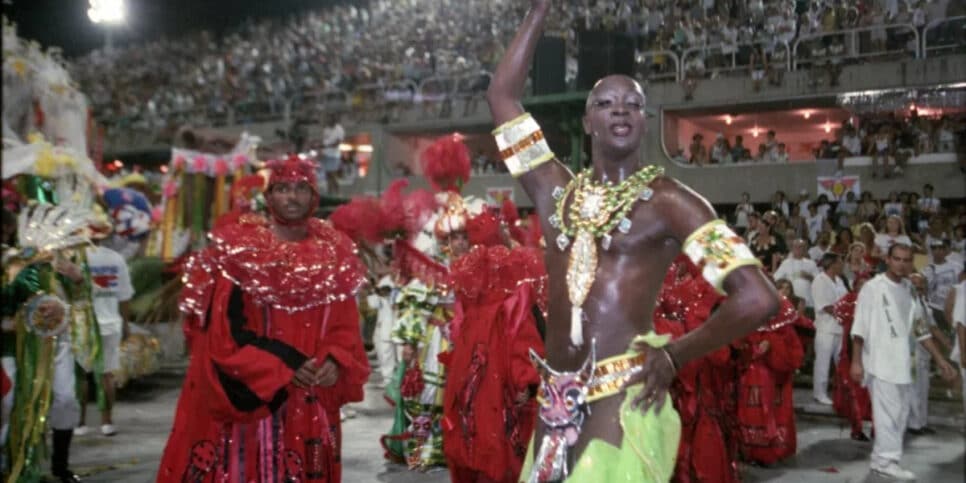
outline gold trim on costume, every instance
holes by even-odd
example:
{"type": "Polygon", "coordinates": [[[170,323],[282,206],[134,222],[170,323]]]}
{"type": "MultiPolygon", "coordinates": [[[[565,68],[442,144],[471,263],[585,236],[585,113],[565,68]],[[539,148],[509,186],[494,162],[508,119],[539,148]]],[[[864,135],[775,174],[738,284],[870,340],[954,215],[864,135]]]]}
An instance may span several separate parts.
{"type": "Polygon", "coordinates": [[[644,353],[629,353],[608,358],[597,363],[594,371],[593,382],[588,388],[587,402],[594,402],[618,394],[626,382],[643,364],[646,358],[644,353]]]}
{"type": "Polygon", "coordinates": [[[516,118],[503,124],[493,131],[494,136],[501,156],[512,176],[518,177],[532,170],[555,157],[548,144],[540,127],[529,113],[525,113],[516,118]]]}
{"type": "Polygon", "coordinates": [[[682,250],[701,271],[704,278],[715,287],[718,292],[724,294],[723,283],[729,274],[736,269],[745,266],[761,266],[760,262],[754,255],[741,237],[729,228],[723,220],[717,219],[704,224],[689,235],[683,245],[682,250]]]}

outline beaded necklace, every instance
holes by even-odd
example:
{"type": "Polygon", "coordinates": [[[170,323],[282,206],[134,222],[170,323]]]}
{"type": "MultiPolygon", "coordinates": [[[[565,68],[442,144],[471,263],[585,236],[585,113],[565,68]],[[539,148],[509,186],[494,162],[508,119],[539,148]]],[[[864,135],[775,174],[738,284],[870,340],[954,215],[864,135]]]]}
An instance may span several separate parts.
{"type": "Polygon", "coordinates": [[[553,194],[556,204],[554,213],[547,221],[561,232],[555,241],[562,252],[573,242],[569,257],[567,276],[568,294],[572,306],[571,341],[576,347],[583,344],[582,326],[582,306],[594,282],[598,263],[597,238],[601,239],[601,248],[608,250],[612,241],[611,232],[615,229],[623,234],[630,233],[632,222],[627,216],[637,200],[648,201],[653,195],[653,191],[648,185],[655,178],[663,174],[663,168],[656,166],[648,166],[616,185],[610,182],[598,183],[591,179],[592,170],[584,170],[572,179],[565,188],[555,187],[553,194]],[[568,211],[566,205],[572,194],[573,199],[568,211]]]}

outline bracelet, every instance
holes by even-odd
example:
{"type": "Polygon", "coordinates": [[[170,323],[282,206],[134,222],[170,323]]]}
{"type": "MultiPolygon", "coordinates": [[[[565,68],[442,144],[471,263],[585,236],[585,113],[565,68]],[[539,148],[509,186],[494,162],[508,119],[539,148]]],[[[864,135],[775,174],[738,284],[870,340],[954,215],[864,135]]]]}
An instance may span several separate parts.
{"type": "Polygon", "coordinates": [[[520,116],[499,126],[493,133],[500,155],[512,176],[517,177],[522,175],[553,159],[554,155],[549,146],[540,127],[529,113],[525,113],[520,116]]]}
{"type": "Polygon", "coordinates": [[[676,375],[679,371],[678,365],[673,356],[669,351],[666,346],[660,348],[660,351],[664,354],[676,375]]]}

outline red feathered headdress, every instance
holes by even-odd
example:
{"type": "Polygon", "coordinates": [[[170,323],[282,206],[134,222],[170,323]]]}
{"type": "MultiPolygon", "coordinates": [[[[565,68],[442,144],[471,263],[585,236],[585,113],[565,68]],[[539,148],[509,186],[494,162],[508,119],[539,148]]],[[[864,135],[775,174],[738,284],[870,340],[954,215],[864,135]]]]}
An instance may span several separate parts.
{"type": "Polygon", "coordinates": [[[470,154],[469,150],[463,142],[461,135],[455,133],[440,138],[432,144],[422,153],[421,164],[424,175],[436,191],[458,191],[469,181],[471,169],[470,154]]]}
{"type": "Polygon", "coordinates": [[[343,232],[356,242],[364,242],[372,244],[381,243],[383,239],[383,212],[379,199],[368,196],[354,198],[347,203],[340,206],[330,215],[329,220],[338,230],[343,232]]]}

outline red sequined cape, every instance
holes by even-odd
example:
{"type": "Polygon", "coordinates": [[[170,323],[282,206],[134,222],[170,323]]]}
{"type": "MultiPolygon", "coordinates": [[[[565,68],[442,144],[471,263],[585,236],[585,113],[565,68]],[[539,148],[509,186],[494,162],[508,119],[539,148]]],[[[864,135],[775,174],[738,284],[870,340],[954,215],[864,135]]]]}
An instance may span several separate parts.
{"type": "Polygon", "coordinates": [[[536,313],[546,306],[546,274],[540,251],[522,247],[511,250],[502,246],[477,246],[450,266],[450,271],[456,294],[456,316],[451,323],[453,350],[440,358],[448,365],[444,399],[444,418],[442,423],[445,453],[453,475],[482,473],[487,481],[516,481],[535,424],[536,406],[533,396],[540,378],[529,358],[529,350],[533,349],[543,357],[544,347],[536,325],[536,313]],[[523,404],[515,402],[520,393],[531,395],[523,404]]]}
{"type": "Polygon", "coordinates": [[[746,336],[739,345],[739,371],[737,416],[740,427],[740,451],[745,461],[771,464],[795,454],[797,445],[793,401],[793,374],[803,364],[804,350],[794,328],[800,316],[793,305],[783,296],[779,313],[761,329],[746,336]],[[767,342],[767,348],[761,347],[767,342]]]}
{"type": "Polygon", "coordinates": [[[186,269],[182,308],[188,309],[191,320],[191,361],[177,408],[174,425],[159,468],[158,482],[197,482],[287,481],[338,482],[341,476],[339,457],[341,438],[339,407],[347,402],[361,400],[370,369],[361,340],[355,294],[364,279],[364,270],[351,241],[324,221],[309,219],[309,237],[293,243],[276,238],[264,216],[245,214],[236,222],[220,226],[211,233],[212,244],[186,269]],[[330,357],[341,370],[333,387],[295,388],[291,383],[295,370],[312,357],[320,364],[330,357]]]}

